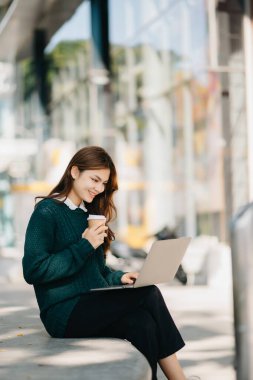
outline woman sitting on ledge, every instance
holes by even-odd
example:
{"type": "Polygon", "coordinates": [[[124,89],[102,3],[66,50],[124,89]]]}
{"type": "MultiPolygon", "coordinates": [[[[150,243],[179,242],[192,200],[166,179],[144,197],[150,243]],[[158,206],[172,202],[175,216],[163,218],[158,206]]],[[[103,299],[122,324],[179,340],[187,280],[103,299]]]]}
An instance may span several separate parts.
{"type": "Polygon", "coordinates": [[[138,273],[125,273],[121,271],[112,271],[105,264],[106,253],[114,236],[111,228],[103,224],[98,227],[88,227],[87,214],[105,214],[108,224],[116,211],[113,201],[113,194],[118,189],[116,170],[111,158],[102,147],[91,146],[80,149],[72,158],[59,182],[49,194],[37,203],[29,221],[26,233],[23,263],[24,278],[29,284],[33,284],[40,311],[40,317],[47,331],[52,337],[65,338],[110,337],[126,339],[145,355],[152,369],[152,380],[157,379],[157,361],[168,380],[186,380],[175,353],[184,346],[184,342],[167,308],[159,289],[155,285],[141,288],[90,292],[90,288],[98,288],[121,284],[132,284],[138,276],[138,273]]]}

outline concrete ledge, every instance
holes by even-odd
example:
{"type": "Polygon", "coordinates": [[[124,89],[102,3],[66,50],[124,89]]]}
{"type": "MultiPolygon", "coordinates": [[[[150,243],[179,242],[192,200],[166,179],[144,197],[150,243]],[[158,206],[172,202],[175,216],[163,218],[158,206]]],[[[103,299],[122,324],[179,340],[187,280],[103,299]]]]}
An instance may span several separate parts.
{"type": "Polygon", "coordinates": [[[151,369],[145,357],[132,345],[128,341],[117,339],[57,339],[49,337],[41,324],[38,314],[38,309],[35,305],[34,294],[30,289],[21,287],[12,288],[12,292],[2,284],[0,291],[0,380],[16,379],[21,380],[66,380],[99,380],[151,380],[151,369]]]}
{"type": "Polygon", "coordinates": [[[60,380],[64,379],[79,380],[79,379],[92,380],[102,379],[115,380],[151,380],[151,369],[145,357],[128,342],[123,340],[115,339],[54,339],[40,336],[23,337],[20,341],[20,346],[9,347],[5,352],[3,348],[0,353],[1,360],[0,371],[0,376],[1,380],[17,379],[22,380],[42,380],[49,379],[60,380]]]}

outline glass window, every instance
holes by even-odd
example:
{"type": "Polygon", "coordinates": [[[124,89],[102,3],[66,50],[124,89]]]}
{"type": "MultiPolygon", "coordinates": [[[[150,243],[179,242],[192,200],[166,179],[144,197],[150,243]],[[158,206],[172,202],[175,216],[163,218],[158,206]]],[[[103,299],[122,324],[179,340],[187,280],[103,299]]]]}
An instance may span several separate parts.
{"type": "MultiPolygon", "coordinates": [[[[183,226],[183,233],[194,236],[202,219],[196,216],[200,214],[221,215],[224,207],[222,167],[223,140],[221,123],[220,94],[220,75],[209,71],[209,57],[208,10],[206,1],[159,1],[125,0],[121,2],[110,0],[110,38],[112,57],[113,83],[113,95],[115,102],[115,125],[126,153],[119,160],[125,191],[133,196],[133,185],[137,186],[135,199],[135,204],[139,203],[138,209],[142,208],[143,221],[139,233],[156,231],[168,224],[172,228],[177,224],[183,226]],[[132,153],[142,158],[132,162],[132,153]],[[214,190],[219,188],[219,194],[213,199],[214,190]],[[140,173],[137,177],[129,176],[132,172],[140,173]],[[142,191],[142,204],[137,200],[142,191]],[[118,16],[124,12],[124,19],[118,16]]],[[[132,212],[125,215],[130,228],[135,224],[132,212]]],[[[202,230],[208,227],[210,235],[214,232],[212,222],[202,230]]]]}
{"type": "Polygon", "coordinates": [[[45,50],[46,55],[49,63],[48,80],[51,91],[50,110],[51,132],[52,137],[60,137],[65,140],[75,141],[78,145],[84,141],[86,130],[88,127],[88,106],[89,102],[88,97],[88,88],[87,79],[89,67],[90,55],[90,5],[89,1],[84,1],[77,9],[71,18],[64,24],[61,27],[50,40],[45,50]]]}

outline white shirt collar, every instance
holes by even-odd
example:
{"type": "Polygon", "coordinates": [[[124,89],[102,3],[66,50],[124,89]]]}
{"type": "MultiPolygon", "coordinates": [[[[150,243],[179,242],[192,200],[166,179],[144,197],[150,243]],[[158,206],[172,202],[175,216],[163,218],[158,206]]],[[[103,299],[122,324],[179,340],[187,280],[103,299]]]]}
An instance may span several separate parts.
{"type": "Polygon", "coordinates": [[[75,210],[75,209],[79,208],[86,212],[88,211],[85,207],[83,202],[83,200],[79,206],[77,206],[69,199],[71,198],[66,198],[64,202],[71,210],[75,210]]]}
{"type": "Polygon", "coordinates": [[[85,212],[89,211],[85,208],[83,201],[81,203],[79,206],[77,206],[70,200],[71,199],[67,197],[66,199],[64,198],[57,198],[61,201],[65,200],[64,201],[64,203],[72,210],[74,210],[78,208],[82,209],[85,212]]]}

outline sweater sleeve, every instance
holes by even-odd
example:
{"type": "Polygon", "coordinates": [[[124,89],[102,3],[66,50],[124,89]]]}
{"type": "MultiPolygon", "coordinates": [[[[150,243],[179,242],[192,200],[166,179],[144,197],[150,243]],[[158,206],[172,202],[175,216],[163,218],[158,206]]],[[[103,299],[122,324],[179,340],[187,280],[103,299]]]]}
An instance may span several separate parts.
{"type": "Polygon", "coordinates": [[[77,242],[68,246],[68,247],[61,251],[53,252],[55,225],[55,221],[49,209],[41,209],[37,208],[33,213],[28,224],[25,240],[24,255],[22,262],[23,266],[23,272],[26,282],[33,285],[44,284],[54,281],[60,280],[71,276],[80,270],[89,256],[94,252],[94,248],[87,239],[82,238],[77,242]]]}
{"type": "Polygon", "coordinates": [[[127,272],[125,272],[118,270],[116,271],[111,269],[107,266],[105,262],[104,255],[102,247],[100,247],[102,260],[103,260],[102,263],[101,272],[104,278],[105,278],[109,285],[118,285],[122,284],[121,281],[121,277],[127,272]]]}

